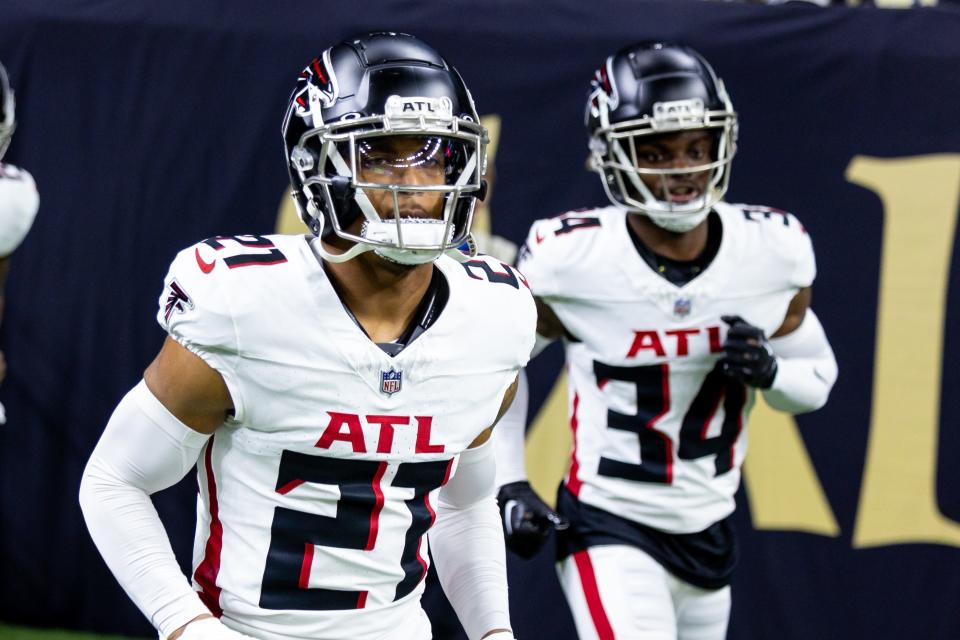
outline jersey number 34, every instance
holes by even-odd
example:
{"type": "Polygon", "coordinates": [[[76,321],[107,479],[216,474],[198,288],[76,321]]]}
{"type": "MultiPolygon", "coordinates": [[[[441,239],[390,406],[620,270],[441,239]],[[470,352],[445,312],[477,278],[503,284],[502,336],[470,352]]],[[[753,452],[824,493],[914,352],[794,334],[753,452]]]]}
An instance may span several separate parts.
{"type": "MultiPolygon", "coordinates": [[[[641,464],[637,464],[601,457],[598,469],[599,475],[636,481],[669,484],[673,482],[674,442],[666,433],[657,429],[657,422],[671,410],[669,365],[665,363],[636,367],[623,367],[594,362],[594,372],[600,386],[611,380],[634,383],[637,395],[637,414],[630,415],[608,410],[608,428],[636,433],[639,439],[641,464]]],[[[679,434],[676,457],[683,460],[692,460],[715,454],[715,474],[720,475],[730,471],[734,464],[734,446],[742,428],[742,415],[746,400],[746,388],[743,384],[727,379],[717,365],[706,377],[683,417],[679,434]],[[707,431],[721,403],[723,403],[724,415],[720,434],[708,437],[707,431]]]]}

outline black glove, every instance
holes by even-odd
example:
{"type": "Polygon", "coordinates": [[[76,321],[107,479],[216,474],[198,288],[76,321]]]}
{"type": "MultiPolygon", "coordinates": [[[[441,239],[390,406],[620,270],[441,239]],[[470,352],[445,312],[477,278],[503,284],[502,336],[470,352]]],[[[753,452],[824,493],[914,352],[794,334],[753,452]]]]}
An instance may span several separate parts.
{"type": "Polygon", "coordinates": [[[505,484],[499,489],[498,498],[507,547],[516,554],[526,559],[533,557],[544,544],[552,530],[563,530],[569,526],[569,522],[546,505],[537,495],[526,480],[505,484]]]}
{"type": "Polygon", "coordinates": [[[771,387],[777,372],[777,360],[762,329],[748,323],[739,316],[725,315],[720,318],[730,326],[723,348],[724,354],[720,361],[721,369],[726,376],[750,386],[765,389],[771,387]]]}

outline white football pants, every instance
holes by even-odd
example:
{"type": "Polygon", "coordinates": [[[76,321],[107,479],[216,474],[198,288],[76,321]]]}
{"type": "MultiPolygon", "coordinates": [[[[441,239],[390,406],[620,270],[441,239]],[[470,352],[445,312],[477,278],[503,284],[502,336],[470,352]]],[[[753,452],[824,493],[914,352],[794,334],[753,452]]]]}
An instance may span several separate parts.
{"type": "Polygon", "coordinates": [[[702,589],[676,578],[646,553],[635,547],[623,545],[605,545],[578,552],[557,564],[559,578],[575,620],[580,640],[725,640],[731,605],[731,592],[729,586],[716,590],[702,589]]]}

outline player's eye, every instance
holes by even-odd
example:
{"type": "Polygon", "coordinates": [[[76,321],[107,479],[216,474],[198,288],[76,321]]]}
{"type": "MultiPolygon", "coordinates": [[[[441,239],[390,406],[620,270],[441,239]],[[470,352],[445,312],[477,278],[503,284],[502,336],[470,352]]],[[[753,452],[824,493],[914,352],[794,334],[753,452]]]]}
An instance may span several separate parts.
{"type": "Polygon", "coordinates": [[[385,174],[390,172],[390,164],[386,157],[364,156],[361,160],[361,168],[365,171],[371,172],[377,174],[385,174]]]}
{"type": "Polygon", "coordinates": [[[653,149],[640,149],[637,155],[638,161],[644,164],[660,164],[666,161],[665,155],[658,151],[653,149]]]}

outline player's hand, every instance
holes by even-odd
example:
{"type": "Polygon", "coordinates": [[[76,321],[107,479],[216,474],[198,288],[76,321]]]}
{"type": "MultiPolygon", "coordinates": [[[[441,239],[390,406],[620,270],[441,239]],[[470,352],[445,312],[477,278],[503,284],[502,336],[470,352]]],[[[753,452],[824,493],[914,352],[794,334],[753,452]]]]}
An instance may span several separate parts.
{"type": "Polygon", "coordinates": [[[250,636],[235,631],[227,627],[216,618],[211,617],[197,619],[182,627],[179,636],[175,633],[171,635],[171,640],[176,636],[176,640],[256,640],[250,636]]]}
{"type": "Polygon", "coordinates": [[[524,558],[528,559],[535,555],[546,541],[552,530],[563,530],[569,526],[569,522],[546,505],[533,490],[527,480],[504,484],[497,495],[505,534],[506,545],[510,550],[524,558]]]}
{"type": "Polygon", "coordinates": [[[726,376],[750,386],[765,389],[771,386],[777,372],[777,360],[763,330],[747,322],[738,315],[725,315],[720,318],[730,326],[723,347],[724,354],[720,361],[721,369],[726,376]]]}

